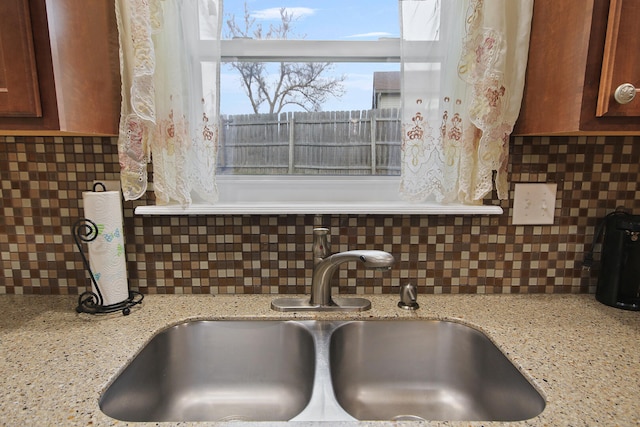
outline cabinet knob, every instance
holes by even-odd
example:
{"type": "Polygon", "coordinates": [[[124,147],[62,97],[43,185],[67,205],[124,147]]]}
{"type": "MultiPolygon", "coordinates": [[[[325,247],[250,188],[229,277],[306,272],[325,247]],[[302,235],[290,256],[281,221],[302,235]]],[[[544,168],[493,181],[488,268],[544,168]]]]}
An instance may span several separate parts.
{"type": "Polygon", "coordinates": [[[640,90],[635,88],[633,84],[628,83],[624,83],[617,87],[614,93],[614,99],[620,104],[626,104],[632,101],[640,90]]]}

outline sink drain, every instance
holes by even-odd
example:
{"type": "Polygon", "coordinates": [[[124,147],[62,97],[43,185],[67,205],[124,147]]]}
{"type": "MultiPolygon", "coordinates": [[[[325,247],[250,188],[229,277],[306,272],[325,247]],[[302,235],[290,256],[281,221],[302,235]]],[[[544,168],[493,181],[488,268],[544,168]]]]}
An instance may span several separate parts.
{"type": "Polygon", "coordinates": [[[415,415],[397,415],[392,418],[391,421],[427,421],[423,418],[415,415]]]}

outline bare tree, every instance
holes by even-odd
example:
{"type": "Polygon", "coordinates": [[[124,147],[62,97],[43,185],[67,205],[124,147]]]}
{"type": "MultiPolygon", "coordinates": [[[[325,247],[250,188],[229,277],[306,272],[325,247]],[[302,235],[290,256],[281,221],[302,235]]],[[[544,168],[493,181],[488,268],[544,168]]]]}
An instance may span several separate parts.
{"type": "MultiPolygon", "coordinates": [[[[331,96],[339,98],[344,94],[343,83],[347,76],[327,76],[333,69],[333,64],[329,62],[280,62],[276,71],[272,72],[265,62],[234,62],[229,65],[240,73],[243,88],[251,103],[254,113],[258,114],[261,107],[265,106],[269,113],[280,113],[286,105],[296,105],[307,111],[321,111],[322,104],[331,96]]],[[[234,14],[226,21],[229,38],[280,39],[287,39],[293,35],[293,24],[296,18],[284,8],[280,9],[280,21],[278,25],[270,25],[266,33],[261,24],[256,24],[256,19],[252,17],[245,1],[244,8],[244,14],[242,22],[238,23],[234,14]]]]}

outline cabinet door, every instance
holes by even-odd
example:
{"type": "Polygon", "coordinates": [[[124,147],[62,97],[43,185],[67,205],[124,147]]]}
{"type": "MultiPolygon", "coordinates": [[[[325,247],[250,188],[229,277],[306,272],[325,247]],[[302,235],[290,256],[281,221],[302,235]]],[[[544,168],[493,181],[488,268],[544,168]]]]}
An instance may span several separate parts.
{"type": "Polygon", "coordinates": [[[611,0],[607,28],[597,109],[597,117],[609,117],[613,116],[626,117],[640,117],[640,95],[628,103],[622,104],[614,100],[614,94],[617,88],[624,84],[632,84],[636,89],[640,89],[640,32],[638,28],[640,16],[640,0],[611,0]]]}
{"type": "Polygon", "coordinates": [[[114,0],[0,0],[0,86],[4,88],[5,96],[20,92],[19,101],[31,102],[34,112],[3,114],[4,99],[0,99],[0,134],[58,134],[117,135],[120,110],[120,82],[117,27],[114,0]],[[17,78],[28,79],[29,84],[16,89],[12,83],[17,78]],[[20,63],[30,58],[30,69],[20,63]]]}
{"type": "Polygon", "coordinates": [[[40,117],[42,113],[38,85],[38,80],[33,43],[33,37],[28,0],[1,0],[0,5],[0,116],[7,117],[40,117]]]}

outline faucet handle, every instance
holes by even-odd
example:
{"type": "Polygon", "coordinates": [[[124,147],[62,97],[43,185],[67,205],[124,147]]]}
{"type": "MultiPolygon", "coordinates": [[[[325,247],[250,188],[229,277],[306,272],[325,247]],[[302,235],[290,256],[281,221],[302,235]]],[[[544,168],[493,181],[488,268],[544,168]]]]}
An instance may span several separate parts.
{"type": "Polygon", "coordinates": [[[400,300],[398,303],[398,307],[408,310],[415,310],[419,308],[419,304],[417,302],[417,289],[415,285],[411,284],[406,284],[400,287],[400,300]]]}
{"type": "Polygon", "coordinates": [[[329,228],[320,227],[313,229],[314,236],[313,237],[313,244],[312,249],[314,265],[318,263],[330,255],[330,246],[328,238],[329,228]]]}

